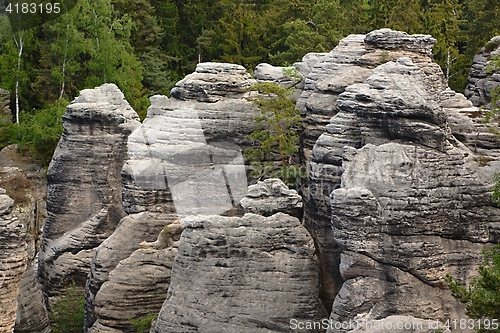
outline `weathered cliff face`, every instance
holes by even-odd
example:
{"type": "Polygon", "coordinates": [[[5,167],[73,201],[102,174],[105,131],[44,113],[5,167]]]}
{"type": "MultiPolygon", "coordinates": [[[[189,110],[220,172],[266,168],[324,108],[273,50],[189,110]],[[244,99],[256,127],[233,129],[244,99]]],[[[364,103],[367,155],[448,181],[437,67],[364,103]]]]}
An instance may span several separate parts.
{"type": "Polygon", "coordinates": [[[156,323],[155,332],[241,332],[245,331],[258,332],[282,332],[290,330],[290,320],[294,318],[301,320],[321,320],[326,315],[318,297],[318,268],[312,238],[297,218],[281,213],[268,217],[248,213],[241,217],[201,216],[186,217],[182,223],[185,229],[178,244],[178,251],[172,271],[171,282],[167,297],[156,323]]]}
{"type": "MultiPolygon", "coordinates": [[[[450,294],[444,282],[445,273],[450,273],[465,282],[474,272],[481,260],[481,250],[483,245],[500,241],[500,210],[492,205],[488,183],[482,180],[477,171],[483,167],[475,161],[474,153],[452,136],[447,120],[447,112],[459,112],[452,109],[444,110],[440,104],[442,100],[424,71],[407,57],[377,67],[365,83],[350,85],[337,101],[340,111],[326,128],[334,139],[333,128],[339,133],[356,130],[357,135],[350,138],[356,144],[342,148],[337,143],[336,150],[343,149],[341,187],[331,193],[331,221],[333,241],[342,249],[338,268],[344,282],[334,302],[330,318],[333,322],[342,322],[354,318],[369,320],[380,320],[393,316],[411,316],[418,319],[432,319],[444,322],[448,318],[463,318],[463,308],[450,294]]],[[[464,103],[462,98],[447,99],[450,107],[452,100],[464,103]]],[[[329,332],[347,332],[349,329],[330,329],[329,332]]]]}
{"type": "Polygon", "coordinates": [[[177,83],[170,100],[164,96],[153,96],[147,116],[142,125],[129,136],[127,145],[128,159],[122,168],[123,208],[129,215],[123,219],[117,229],[97,250],[92,262],[86,293],[85,325],[87,332],[111,332],[117,329],[127,332],[131,330],[129,318],[142,318],[149,312],[157,313],[165,298],[165,292],[152,293],[150,285],[158,285],[158,290],[167,289],[169,278],[160,274],[141,275],[141,270],[137,268],[138,263],[158,272],[168,272],[171,265],[166,258],[173,260],[173,250],[165,250],[149,260],[139,243],[154,241],[164,226],[173,224],[178,219],[191,214],[241,214],[237,205],[246,193],[246,173],[241,150],[249,145],[248,136],[254,129],[255,106],[245,99],[249,94],[245,90],[255,82],[242,66],[222,63],[199,63],[196,71],[177,83]],[[146,303],[136,302],[142,296],[146,303]],[[110,297],[118,300],[110,303],[110,297]]]}
{"type": "Polygon", "coordinates": [[[35,272],[36,260],[39,244],[39,238],[45,214],[45,203],[46,189],[45,172],[30,158],[19,153],[17,145],[10,145],[0,150],[0,184],[14,201],[14,205],[11,214],[16,217],[25,230],[24,239],[27,254],[26,263],[26,268],[19,284],[17,299],[16,321],[14,332],[19,333],[45,333],[49,331],[49,321],[42,293],[35,272]]]}
{"type": "Polygon", "coordinates": [[[14,205],[14,200],[8,196],[3,188],[0,188],[0,305],[0,332],[5,333],[12,333],[16,320],[16,311],[18,307],[17,296],[18,296],[21,279],[26,269],[28,256],[26,242],[26,227],[12,212],[14,205]]]}
{"type": "Polygon", "coordinates": [[[488,105],[491,101],[491,91],[500,85],[500,73],[498,73],[497,68],[491,64],[492,57],[498,56],[500,53],[500,35],[492,38],[480,52],[474,57],[472,66],[469,73],[468,82],[464,95],[472,102],[474,106],[479,106],[488,105]]]}
{"type": "Polygon", "coordinates": [[[0,89],[0,117],[3,122],[7,122],[7,123],[12,121],[12,116],[11,111],[9,107],[10,101],[10,92],[4,89],[0,89]]]}
{"type": "Polygon", "coordinates": [[[54,295],[66,284],[73,280],[80,284],[84,283],[89,271],[90,262],[96,248],[113,232],[124,213],[121,200],[121,169],[127,158],[127,138],[140,124],[138,116],[128,103],[119,89],[113,84],[106,84],[95,89],[83,90],[77,98],[69,105],[63,118],[64,132],[55,152],[47,173],[48,186],[47,205],[47,217],[43,229],[43,235],[39,259],[39,275],[46,294],[50,296],[54,295]]]}
{"type": "Polygon", "coordinates": [[[330,223],[331,213],[329,196],[332,191],[340,186],[340,178],[343,172],[342,155],[344,146],[360,147],[363,142],[360,137],[360,128],[355,122],[355,117],[349,113],[339,113],[340,109],[337,101],[340,95],[348,86],[365,81],[377,66],[400,57],[409,57],[425,74],[430,85],[436,90],[444,90],[446,86],[441,69],[432,59],[432,49],[435,39],[428,35],[412,35],[388,29],[382,29],[363,35],[351,35],[341,40],[338,46],[331,52],[322,56],[315,54],[305,57],[302,66],[309,66],[310,72],[306,77],[304,90],[297,104],[303,115],[304,133],[303,142],[304,156],[309,169],[308,193],[305,210],[305,224],[315,241],[322,269],[322,300],[329,309],[343,281],[337,269],[340,261],[340,250],[334,241],[330,223]],[[330,120],[335,114],[337,119],[334,125],[330,120]]]}

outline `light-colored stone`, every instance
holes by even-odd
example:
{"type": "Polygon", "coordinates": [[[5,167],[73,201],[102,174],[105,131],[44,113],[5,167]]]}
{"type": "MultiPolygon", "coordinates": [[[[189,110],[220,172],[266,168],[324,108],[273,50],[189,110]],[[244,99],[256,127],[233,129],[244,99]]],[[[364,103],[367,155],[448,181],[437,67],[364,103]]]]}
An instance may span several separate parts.
{"type": "Polygon", "coordinates": [[[300,218],[302,217],[302,197],[294,190],[290,190],[280,179],[274,178],[270,178],[248,187],[248,192],[245,198],[240,201],[240,203],[245,213],[252,213],[266,216],[270,216],[278,212],[285,213],[300,218]]]}
{"type": "MultiPolygon", "coordinates": [[[[327,127],[330,139],[317,140],[321,145],[317,156],[338,165],[341,156],[341,186],[333,191],[330,199],[331,205],[332,247],[341,249],[339,268],[343,283],[334,301],[330,318],[334,322],[341,322],[357,317],[372,321],[379,321],[396,316],[407,316],[444,322],[450,318],[464,318],[464,306],[452,297],[443,278],[448,273],[459,278],[463,284],[474,275],[482,258],[481,249],[500,240],[500,210],[492,205],[489,184],[479,175],[477,163],[470,158],[474,153],[454,137],[447,121],[449,115],[465,106],[470,106],[463,98],[436,89],[423,70],[407,57],[378,66],[364,83],[351,85],[338,97],[339,112],[327,127]],[[356,141],[342,146],[343,135],[354,130],[356,141]],[[445,111],[440,105],[449,106],[445,111]]],[[[328,330],[328,332],[359,332],[346,329],[328,330]]]]}
{"type": "Polygon", "coordinates": [[[318,298],[318,272],[312,238],[296,218],[280,213],[268,217],[252,214],[246,214],[242,217],[198,216],[186,217],[182,223],[187,228],[183,231],[178,247],[179,251],[174,263],[169,291],[156,323],[155,332],[276,332],[288,331],[291,318],[298,318],[305,320],[321,320],[326,315],[318,298]]]}
{"type": "Polygon", "coordinates": [[[13,199],[4,194],[0,198],[3,208],[0,217],[0,313],[0,333],[12,333],[16,322],[16,312],[18,308],[18,301],[17,299],[20,287],[21,280],[26,268],[28,257],[26,242],[26,227],[12,212],[13,199]]]}
{"type": "Polygon", "coordinates": [[[482,48],[480,52],[474,57],[468,78],[468,84],[465,90],[464,94],[473,104],[473,105],[478,107],[483,106],[488,106],[491,101],[491,91],[499,86],[500,86],[500,81],[498,71],[491,62],[493,56],[500,54],[500,36],[495,36],[486,44],[495,45],[491,48],[482,48]]]}
{"type": "Polygon", "coordinates": [[[127,157],[126,139],[130,133],[140,125],[138,116],[125,99],[121,91],[113,84],[105,84],[97,88],[84,90],[80,94],[67,108],[63,118],[64,132],[56,149],[47,174],[48,184],[47,207],[47,218],[43,228],[43,235],[39,258],[39,275],[46,294],[50,296],[57,294],[64,286],[74,280],[79,284],[84,284],[89,271],[90,262],[95,248],[111,234],[124,214],[121,201],[121,169],[127,157]]]}

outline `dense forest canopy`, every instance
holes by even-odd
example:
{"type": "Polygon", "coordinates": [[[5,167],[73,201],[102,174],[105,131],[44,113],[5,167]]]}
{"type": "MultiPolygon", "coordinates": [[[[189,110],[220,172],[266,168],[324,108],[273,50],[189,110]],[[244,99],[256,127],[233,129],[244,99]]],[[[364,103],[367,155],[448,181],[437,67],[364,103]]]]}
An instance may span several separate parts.
{"type": "Polygon", "coordinates": [[[20,110],[26,112],[46,108],[62,97],[70,100],[82,89],[96,86],[106,82],[114,82],[121,88],[136,110],[144,114],[150,95],[159,93],[167,94],[175,82],[194,70],[196,63],[204,61],[221,61],[241,64],[250,70],[259,63],[266,62],[276,65],[289,64],[299,60],[308,52],[323,52],[331,50],[343,36],[353,33],[364,33],[384,27],[415,33],[432,34],[438,41],[434,49],[435,58],[448,76],[450,86],[457,91],[463,91],[472,57],[487,40],[500,33],[500,0],[494,0],[207,0],[79,0],[71,10],[51,21],[38,17],[39,23],[31,28],[13,32],[5,15],[6,1],[1,5],[0,26],[0,87],[15,92],[17,83],[20,110]]]}

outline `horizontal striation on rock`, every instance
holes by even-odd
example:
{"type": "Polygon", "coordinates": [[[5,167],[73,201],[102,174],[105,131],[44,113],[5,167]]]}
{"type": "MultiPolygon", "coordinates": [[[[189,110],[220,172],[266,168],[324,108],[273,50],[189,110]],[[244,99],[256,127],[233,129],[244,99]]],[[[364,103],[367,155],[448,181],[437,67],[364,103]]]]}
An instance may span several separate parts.
{"type": "Polygon", "coordinates": [[[178,219],[191,214],[241,214],[237,206],[246,193],[247,182],[242,150],[250,145],[248,137],[255,127],[254,119],[257,109],[245,98],[249,96],[247,88],[256,83],[242,66],[222,63],[202,63],[197,65],[196,71],[177,83],[171,92],[172,98],[157,95],[152,97],[146,120],[128,137],[127,146],[128,158],[122,169],[122,202],[125,212],[131,214],[122,220],[116,230],[97,250],[92,262],[86,290],[85,326],[86,332],[99,332],[132,331],[130,323],[123,313],[132,318],[143,318],[148,312],[157,313],[164,301],[169,282],[170,267],[165,262],[172,253],[155,252],[149,262],[140,246],[141,242],[153,242],[165,227],[174,226],[178,219]],[[139,276],[143,269],[157,269],[159,274],[139,276]],[[155,285],[165,292],[152,292],[150,285],[155,285]],[[119,275],[128,281],[121,281],[119,275]]]}
{"type": "Polygon", "coordinates": [[[494,36],[481,50],[473,59],[473,63],[469,72],[468,80],[468,84],[465,90],[464,95],[471,101],[474,106],[487,106],[491,101],[491,91],[499,86],[500,86],[500,75],[491,62],[492,58],[496,56],[500,53],[500,36],[494,36]]]}
{"type": "Polygon", "coordinates": [[[121,91],[113,84],[105,84],[97,88],[84,90],[80,94],[67,108],[63,118],[64,132],[56,149],[47,174],[48,185],[47,204],[47,218],[44,225],[39,260],[39,274],[45,293],[51,297],[72,280],[83,285],[87,276],[91,259],[95,248],[113,232],[121,218],[125,215],[121,201],[121,169],[127,157],[126,139],[131,132],[140,125],[138,116],[125,99],[121,91]]]}
{"type": "MultiPolygon", "coordinates": [[[[427,110],[427,115],[417,110],[422,101],[418,94],[408,89],[404,95],[412,95],[413,100],[408,102],[407,110],[395,110],[391,117],[368,117],[362,118],[365,123],[359,122],[363,112],[372,114],[372,108],[383,100],[386,96],[379,96],[371,100],[363,100],[364,92],[358,92],[359,113],[343,108],[339,97],[350,85],[362,83],[371,76],[377,66],[406,56],[415,66],[408,70],[419,71],[419,76],[425,76],[427,84],[433,89],[440,91],[446,88],[444,76],[439,66],[433,61],[431,51],[435,41],[430,35],[409,35],[403,32],[385,29],[370,32],[366,35],[351,35],[341,40],[336,48],[322,57],[314,56],[309,61],[313,62],[306,77],[304,91],[296,105],[303,115],[304,135],[302,141],[304,158],[309,169],[308,194],[305,198],[305,225],[314,238],[322,268],[322,299],[329,308],[343,281],[336,269],[339,263],[339,248],[334,245],[330,224],[331,217],[329,196],[332,191],[340,186],[340,178],[343,172],[342,163],[343,146],[349,146],[358,148],[365,144],[365,131],[372,131],[371,137],[384,137],[388,133],[376,133],[384,128],[394,131],[390,135],[400,137],[414,135],[417,129],[400,118],[399,124],[389,124],[396,118],[403,116],[410,119],[412,110],[417,113],[416,117],[441,117],[444,122],[444,115],[437,115],[434,111],[440,107],[437,103],[433,105],[434,109],[427,110]]],[[[434,127],[428,125],[429,121],[422,121],[418,130],[421,140],[428,140],[427,135],[434,127]]],[[[372,76],[373,83],[380,88],[385,84],[384,78],[372,76]]],[[[387,99],[395,98],[400,100],[407,97],[394,95],[387,99]]],[[[387,90],[380,89],[380,94],[386,94],[387,90]]]]}
{"type": "Polygon", "coordinates": [[[18,296],[20,288],[21,280],[26,269],[28,257],[26,241],[26,226],[13,214],[14,200],[8,196],[3,188],[0,188],[0,305],[0,333],[9,333],[13,332],[16,321],[16,312],[18,308],[18,296]]]}
{"type": "Polygon", "coordinates": [[[326,314],[317,296],[318,290],[318,271],[313,242],[310,236],[297,218],[281,213],[268,217],[247,213],[243,217],[195,216],[186,217],[182,223],[185,227],[178,245],[178,253],[174,263],[169,291],[156,323],[155,332],[239,332],[243,331],[260,332],[284,332],[290,329],[290,318],[301,320],[321,320],[326,314]]]}
{"type": "MultiPolygon", "coordinates": [[[[464,307],[450,295],[443,278],[447,272],[465,282],[471,278],[482,258],[481,250],[485,245],[500,242],[500,210],[493,205],[489,191],[491,179],[486,182],[483,167],[474,160],[475,152],[469,149],[471,143],[464,140],[464,145],[451,134],[459,132],[458,127],[451,129],[447,119],[456,119],[463,107],[470,107],[462,97],[435,88],[424,71],[407,57],[378,66],[364,83],[351,85],[337,100],[341,110],[332,120],[324,135],[331,137],[318,140],[317,156],[340,168],[341,185],[330,194],[333,245],[341,248],[339,271],[344,282],[333,304],[330,320],[340,322],[354,318],[379,321],[396,316],[407,316],[422,320],[434,320],[442,323],[448,318],[464,318],[464,307]],[[350,131],[356,133],[354,142],[341,145],[345,139],[342,134],[350,131]],[[343,160],[340,167],[338,157],[343,160]]],[[[328,332],[372,332],[372,330],[329,329],[328,332]]],[[[490,151],[496,153],[500,145],[490,151]]]]}

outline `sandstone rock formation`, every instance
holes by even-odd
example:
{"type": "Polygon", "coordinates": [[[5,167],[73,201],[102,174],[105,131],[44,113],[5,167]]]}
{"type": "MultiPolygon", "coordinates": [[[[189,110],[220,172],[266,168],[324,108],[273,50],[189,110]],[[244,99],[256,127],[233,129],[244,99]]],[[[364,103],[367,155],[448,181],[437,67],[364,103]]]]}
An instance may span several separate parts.
{"type": "Polygon", "coordinates": [[[12,122],[12,116],[11,111],[9,107],[10,101],[10,92],[4,89],[0,89],[0,117],[2,121],[8,123],[12,122]]]}
{"type": "Polygon", "coordinates": [[[500,54],[500,36],[496,36],[489,41],[474,58],[472,66],[469,73],[468,82],[464,95],[472,102],[474,106],[479,106],[488,105],[491,101],[491,91],[500,85],[500,74],[497,69],[491,63],[492,58],[500,54]]]}
{"type": "Polygon", "coordinates": [[[34,265],[35,261],[30,261],[20,283],[18,299],[18,307],[16,317],[15,333],[50,333],[50,324],[48,315],[42,290],[37,278],[34,265]]]}
{"type": "Polygon", "coordinates": [[[131,132],[140,126],[139,119],[118,88],[113,84],[105,84],[95,89],[83,90],[77,98],[69,105],[63,118],[64,132],[57,147],[47,173],[48,185],[47,208],[47,217],[43,230],[43,237],[40,251],[39,276],[44,285],[44,292],[49,296],[56,294],[63,286],[73,280],[84,285],[89,270],[90,262],[96,248],[113,232],[124,213],[121,200],[121,169],[127,157],[126,141],[131,132]]]}
{"type": "Polygon", "coordinates": [[[249,186],[246,197],[241,200],[240,203],[245,213],[252,213],[264,216],[270,216],[279,212],[294,216],[300,219],[302,218],[302,197],[294,190],[290,190],[280,179],[274,178],[258,181],[257,184],[249,186]]]}
{"type": "Polygon", "coordinates": [[[444,90],[446,85],[441,69],[432,59],[432,49],[435,39],[427,35],[409,35],[405,33],[388,29],[383,29],[370,32],[366,35],[351,35],[341,40],[335,49],[321,57],[314,53],[312,57],[305,56],[301,66],[310,67],[310,73],[306,75],[304,91],[296,105],[303,115],[304,133],[302,140],[304,157],[309,169],[308,194],[305,200],[305,224],[315,241],[322,269],[322,299],[326,307],[330,307],[343,281],[338,271],[340,250],[334,243],[330,222],[331,216],[329,194],[340,185],[340,177],[342,173],[342,155],[344,146],[361,147],[360,128],[356,123],[355,116],[351,113],[339,113],[340,109],[337,101],[340,95],[350,85],[363,82],[373,73],[374,68],[384,63],[402,57],[409,57],[425,74],[430,85],[436,90],[444,90]],[[336,116],[336,123],[329,123],[332,116],[336,116]],[[306,65],[309,61],[313,65],[306,65]]]}
{"type": "Polygon", "coordinates": [[[128,156],[122,171],[123,197],[122,204],[126,213],[130,214],[121,221],[117,229],[97,250],[92,262],[86,292],[85,325],[87,332],[111,332],[115,330],[130,331],[129,318],[119,317],[125,313],[132,318],[139,318],[149,311],[158,312],[165,297],[165,293],[152,293],[148,285],[153,284],[160,288],[168,288],[168,278],[161,275],[142,276],[136,265],[140,262],[147,267],[154,268],[167,274],[174,249],[156,253],[154,258],[146,259],[145,250],[139,249],[141,241],[152,242],[166,225],[173,225],[176,220],[190,214],[241,214],[237,204],[245,196],[247,183],[242,150],[249,145],[248,135],[253,131],[256,109],[246,98],[249,94],[246,89],[255,82],[242,66],[222,63],[202,63],[197,66],[196,72],[179,81],[172,90],[172,99],[162,96],[152,96],[146,120],[128,138],[127,146],[128,156]],[[129,297],[131,293],[148,300],[149,308],[129,297]],[[109,303],[109,297],[117,297],[119,301],[109,303]]]}
{"type": "MultiPolygon", "coordinates": [[[[423,70],[408,58],[401,58],[376,68],[365,83],[350,85],[339,97],[337,101],[340,111],[326,128],[330,136],[331,149],[321,149],[323,156],[338,154],[342,149],[342,165],[341,188],[332,191],[331,204],[333,240],[342,249],[339,268],[343,281],[342,287],[334,301],[330,318],[335,323],[358,317],[370,320],[379,320],[392,316],[411,316],[421,319],[433,319],[443,322],[448,318],[463,318],[463,308],[450,294],[444,282],[445,273],[450,273],[465,282],[471,277],[481,260],[481,249],[485,244],[498,242],[500,238],[500,209],[493,207],[488,185],[475,171],[482,166],[473,160],[474,153],[452,136],[447,120],[447,113],[441,106],[440,94],[423,70]],[[355,133],[348,145],[342,141],[343,133],[355,133]]],[[[345,328],[327,332],[349,332],[345,328]]]]}
{"type": "Polygon", "coordinates": [[[243,217],[195,216],[186,217],[182,223],[186,227],[178,244],[178,253],[173,266],[170,286],[167,297],[156,323],[155,332],[280,332],[289,331],[290,321],[293,317],[302,320],[321,320],[326,315],[318,298],[318,268],[314,253],[313,240],[297,218],[281,213],[268,217],[247,213],[243,217]]]}
{"type": "Polygon", "coordinates": [[[7,195],[5,190],[0,188],[0,305],[0,333],[12,333],[16,320],[16,311],[18,307],[17,296],[18,296],[21,279],[26,269],[27,260],[28,256],[26,242],[26,227],[12,212],[14,205],[14,200],[7,195]]]}
{"type": "Polygon", "coordinates": [[[11,212],[25,228],[24,239],[27,255],[26,268],[19,284],[17,299],[18,307],[16,311],[16,322],[14,332],[19,333],[49,333],[49,321],[40,285],[35,272],[37,262],[36,258],[40,241],[41,228],[45,214],[45,203],[46,189],[45,172],[30,158],[22,155],[18,150],[17,145],[11,145],[4,148],[0,151],[0,187],[4,188],[14,201],[14,206],[11,212]]]}

